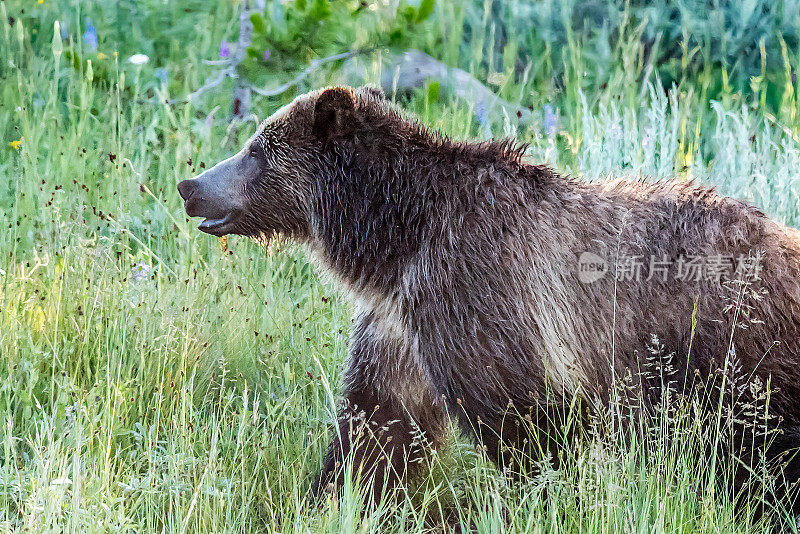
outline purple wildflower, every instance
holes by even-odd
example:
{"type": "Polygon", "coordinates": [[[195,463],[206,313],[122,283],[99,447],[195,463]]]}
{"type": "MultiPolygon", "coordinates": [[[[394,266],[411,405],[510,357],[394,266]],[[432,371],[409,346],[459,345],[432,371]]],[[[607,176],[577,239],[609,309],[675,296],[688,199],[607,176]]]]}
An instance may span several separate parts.
{"type": "Polygon", "coordinates": [[[271,51],[269,50],[265,50],[263,54],[263,60],[266,61],[271,57],[271,51]]]}
{"type": "Polygon", "coordinates": [[[131,276],[134,281],[140,282],[149,278],[151,271],[151,266],[141,260],[137,265],[134,266],[131,272],[131,276]]]}
{"type": "Polygon", "coordinates": [[[230,54],[230,48],[228,43],[224,40],[222,40],[220,45],[219,52],[219,56],[223,58],[228,58],[230,54]]]}
{"type": "Polygon", "coordinates": [[[69,39],[70,35],[68,26],[68,22],[65,20],[59,21],[60,25],[59,24],[60,36],[63,40],[65,40],[69,39]]]}
{"type": "Polygon", "coordinates": [[[92,51],[96,50],[98,46],[97,35],[96,31],[89,19],[87,19],[86,24],[86,29],[83,35],[83,39],[88,48],[92,51]]]}
{"type": "Polygon", "coordinates": [[[545,104],[543,108],[544,110],[544,131],[546,136],[552,139],[555,135],[557,130],[557,117],[553,110],[552,106],[549,104],[545,104]]]}

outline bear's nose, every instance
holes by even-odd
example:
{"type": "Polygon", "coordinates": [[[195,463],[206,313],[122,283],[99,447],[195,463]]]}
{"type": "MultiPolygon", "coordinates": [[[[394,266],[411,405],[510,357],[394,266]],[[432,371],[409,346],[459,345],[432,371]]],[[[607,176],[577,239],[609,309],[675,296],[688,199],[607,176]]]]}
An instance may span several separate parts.
{"type": "Polygon", "coordinates": [[[185,200],[189,200],[195,192],[197,188],[197,181],[192,179],[188,179],[180,182],[177,186],[178,191],[181,197],[185,200]]]}

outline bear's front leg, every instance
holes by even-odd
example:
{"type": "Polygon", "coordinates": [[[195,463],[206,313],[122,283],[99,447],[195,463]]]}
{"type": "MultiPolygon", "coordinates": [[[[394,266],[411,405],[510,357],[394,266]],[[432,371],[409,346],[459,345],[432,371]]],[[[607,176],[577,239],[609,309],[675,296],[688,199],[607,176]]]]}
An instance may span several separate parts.
{"type": "Polygon", "coordinates": [[[383,493],[402,484],[418,465],[424,461],[431,449],[440,443],[445,425],[443,414],[428,383],[412,358],[411,345],[396,325],[390,328],[370,312],[358,319],[352,338],[349,365],[346,375],[344,398],[338,418],[338,428],[323,462],[323,466],[312,487],[312,494],[316,497],[327,491],[336,491],[343,485],[346,466],[351,465],[353,479],[365,492],[368,498],[377,501],[383,493]]]}

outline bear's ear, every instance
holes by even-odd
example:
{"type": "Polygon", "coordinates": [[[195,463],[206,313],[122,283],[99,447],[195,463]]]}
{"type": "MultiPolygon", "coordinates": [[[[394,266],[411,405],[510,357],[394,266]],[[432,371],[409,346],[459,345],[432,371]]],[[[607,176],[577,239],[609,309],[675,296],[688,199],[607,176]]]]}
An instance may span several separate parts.
{"type": "Polygon", "coordinates": [[[315,136],[326,141],[335,138],[344,138],[352,136],[355,132],[358,124],[353,96],[350,89],[342,87],[333,87],[320,94],[315,103],[313,125],[313,132],[315,136]]]}

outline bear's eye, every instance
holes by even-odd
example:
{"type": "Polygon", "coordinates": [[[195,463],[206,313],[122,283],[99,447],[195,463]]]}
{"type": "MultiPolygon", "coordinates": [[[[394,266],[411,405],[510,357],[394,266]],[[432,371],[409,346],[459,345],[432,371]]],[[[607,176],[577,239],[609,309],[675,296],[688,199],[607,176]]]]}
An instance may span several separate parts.
{"type": "Polygon", "coordinates": [[[258,148],[254,145],[250,146],[249,155],[251,158],[257,158],[258,156],[258,148]]]}

